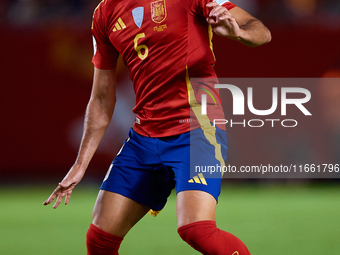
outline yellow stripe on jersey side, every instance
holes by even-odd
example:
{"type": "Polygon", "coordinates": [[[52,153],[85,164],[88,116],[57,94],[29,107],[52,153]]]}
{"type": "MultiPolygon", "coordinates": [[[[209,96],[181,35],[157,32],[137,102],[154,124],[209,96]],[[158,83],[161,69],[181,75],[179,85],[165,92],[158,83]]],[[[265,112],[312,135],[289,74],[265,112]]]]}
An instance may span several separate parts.
{"type": "Polygon", "coordinates": [[[93,19],[96,11],[99,7],[105,0],[102,0],[97,6],[94,11],[93,14],[92,20],[91,29],[93,29],[93,19]]]}
{"type": "MultiPolygon", "coordinates": [[[[186,66],[186,80],[188,95],[189,104],[196,117],[207,140],[214,146],[215,150],[215,158],[220,162],[221,170],[225,166],[225,162],[224,162],[221,149],[221,145],[217,143],[216,134],[216,129],[215,127],[211,125],[210,120],[207,115],[201,115],[202,109],[201,105],[196,101],[196,100],[192,86],[190,81],[188,72],[188,68],[186,66]]],[[[223,177],[223,172],[222,175],[223,177]]]]}
{"type": "Polygon", "coordinates": [[[208,26],[209,42],[210,48],[212,52],[215,62],[216,60],[215,55],[213,49],[213,45],[212,41],[213,37],[213,33],[211,25],[208,26]]]}
{"type": "Polygon", "coordinates": [[[99,7],[105,0],[102,0],[96,7],[94,11],[95,12],[99,7]]]}

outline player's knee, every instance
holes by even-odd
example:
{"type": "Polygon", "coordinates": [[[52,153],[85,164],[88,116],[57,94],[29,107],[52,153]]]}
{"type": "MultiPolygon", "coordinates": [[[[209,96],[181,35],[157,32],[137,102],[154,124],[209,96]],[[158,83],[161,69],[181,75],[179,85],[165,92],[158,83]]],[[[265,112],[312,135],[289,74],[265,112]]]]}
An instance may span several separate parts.
{"type": "Polygon", "coordinates": [[[178,233],[182,240],[189,244],[190,245],[194,247],[195,246],[197,246],[198,240],[200,238],[196,238],[198,237],[198,234],[190,230],[192,229],[180,228],[178,229],[178,233]]]}
{"type": "Polygon", "coordinates": [[[106,232],[91,224],[87,232],[86,238],[87,254],[88,255],[110,254],[118,254],[118,250],[123,239],[122,237],[119,237],[106,232]]]}
{"type": "Polygon", "coordinates": [[[205,250],[206,242],[218,229],[217,228],[215,222],[211,221],[198,221],[200,222],[196,222],[189,224],[183,226],[178,229],[178,233],[182,239],[195,249],[201,251],[202,249],[205,250]]]}

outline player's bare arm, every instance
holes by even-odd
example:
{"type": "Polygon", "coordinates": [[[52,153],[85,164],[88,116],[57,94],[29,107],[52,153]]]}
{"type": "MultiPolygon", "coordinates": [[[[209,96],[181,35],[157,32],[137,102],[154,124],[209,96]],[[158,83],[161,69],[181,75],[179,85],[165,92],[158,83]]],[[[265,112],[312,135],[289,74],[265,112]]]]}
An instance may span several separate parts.
{"type": "Polygon", "coordinates": [[[76,161],[67,174],[50,196],[44,203],[44,205],[50,204],[53,200],[57,198],[56,202],[52,208],[57,208],[65,196],[65,205],[68,204],[73,188],[81,181],[90,162],[111,120],[116,100],[115,90],[115,70],[102,70],[95,68],[93,84],[91,95],[86,111],[83,135],[76,161]]]}
{"type": "Polygon", "coordinates": [[[238,7],[229,10],[215,2],[211,2],[207,4],[207,7],[212,8],[207,19],[207,21],[211,26],[214,32],[221,36],[223,36],[235,40],[239,41],[244,44],[251,47],[255,47],[267,43],[271,41],[271,34],[269,30],[262,22],[251,15],[249,13],[238,7]]]}

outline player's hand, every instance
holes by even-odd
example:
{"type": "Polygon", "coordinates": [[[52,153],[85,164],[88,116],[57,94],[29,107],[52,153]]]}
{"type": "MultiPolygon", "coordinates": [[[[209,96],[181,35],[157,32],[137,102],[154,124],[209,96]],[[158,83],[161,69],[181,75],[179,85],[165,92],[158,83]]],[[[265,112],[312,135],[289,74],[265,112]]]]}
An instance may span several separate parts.
{"type": "Polygon", "coordinates": [[[50,204],[53,200],[57,198],[57,199],[53,207],[55,209],[58,207],[64,197],[66,196],[65,201],[65,205],[67,205],[70,199],[73,189],[81,180],[84,175],[85,171],[80,170],[76,167],[72,167],[68,173],[60,183],[59,183],[57,187],[50,196],[43,204],[46,205],[50,204]]]}
{"type": "Polygon", "coordinates": [[[219,35],[221,36],[228,37],[234,39],[241,37],[243,32],[242,29],[240,29],[239,25],[235,19],[230,13],[227,8],[224,7],[215,2],[211,2],[206,5],[208,8],[212,8],[209,14],[209,16],[206,20],[211,26],[213,31],[219,35]]]}

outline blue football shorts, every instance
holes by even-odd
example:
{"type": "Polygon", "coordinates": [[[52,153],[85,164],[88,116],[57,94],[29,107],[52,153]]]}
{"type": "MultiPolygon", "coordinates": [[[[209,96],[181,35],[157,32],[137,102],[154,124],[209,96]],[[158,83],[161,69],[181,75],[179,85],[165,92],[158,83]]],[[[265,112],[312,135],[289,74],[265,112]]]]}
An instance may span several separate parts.
{"type": "Polygon", "coordinates": [[[200,128],[178,135],[168,137],[156,138],[148,137],[140,135],[131,128],[129,133],[129,137],[125,142],[110,166],[102,184],[100,189],[120,194],[137,202],[145,205],[155,211],[159,211],[164,207],[172,189],[175,188],[177,193],[188,190],[198,190],[206,192],[212,195],[217,201],[220,193],[221,181],[222,174],[219,170],[226,160],[227,154],[227,145],[226,132],[216,127],[208,134],[200,128]]]}

